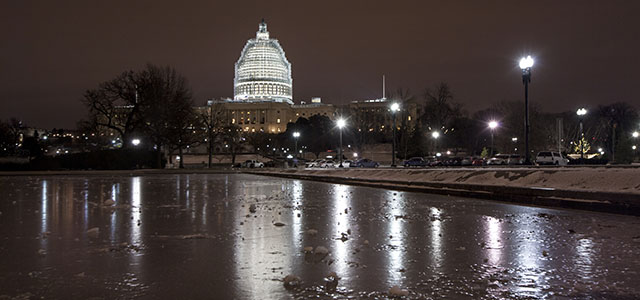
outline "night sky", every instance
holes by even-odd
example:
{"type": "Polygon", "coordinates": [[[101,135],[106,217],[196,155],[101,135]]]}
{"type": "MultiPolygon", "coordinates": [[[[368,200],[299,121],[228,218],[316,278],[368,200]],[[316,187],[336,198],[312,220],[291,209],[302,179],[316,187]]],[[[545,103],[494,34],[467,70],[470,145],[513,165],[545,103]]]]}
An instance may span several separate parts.
{"type": "Polygon", "coordinates": [[[295,103],[318,95],[325,102],[337,104],[381,97],[381,75],[386,74],[388,92],[403,86],[419,96],[424,89],[442,81],[450,83],[456,100],[472,112],[501,100],[523,100],[523,88],[517,63],[521,55],[530,53],[535,59],[530,93],[532,102],[549,112],[623,101],[639,106],[638,89],[640,82],[640,1],[379,1],[286,1],[232,1],[223,4],[216,1],[54,1],[4,0],[0,5],[0,118],[19,117],[28,125],[48,128],[59,127],[71,128],[87,113],[80,100],[84,91],[129,69],[140,69],[147,63],[173,66],[189,79],[197,105],[210,98],[233,97],[234,64],[247,40],[254,37],[261,18],[266,18],[271,36],[280,41],[292,66],[295,103]]]}

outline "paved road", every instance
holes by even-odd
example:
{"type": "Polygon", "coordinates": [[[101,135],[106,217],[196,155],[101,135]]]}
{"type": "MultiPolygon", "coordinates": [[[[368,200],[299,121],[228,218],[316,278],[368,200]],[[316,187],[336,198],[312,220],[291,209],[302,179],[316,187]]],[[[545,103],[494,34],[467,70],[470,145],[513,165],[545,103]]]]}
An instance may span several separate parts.
{"type": "Polygon", "coordinates": [[[193,298],[248,299],[386,297],[391,287],[398,286],[397,294],[407,292],[411,298],[502,299],[569,299],[602,298],[637,299],[640,295],[640,218],[578,211],[537,208],[470,199],[238,174],[150,174],[132,177],[127,175],[0,177],[0,297],[95,298],[193,298]],[[299,285],[286,289],[283,280],[288,275],[299,277],[299,285]],[[329,277],[333,271],[340,279],[329,277]]]}

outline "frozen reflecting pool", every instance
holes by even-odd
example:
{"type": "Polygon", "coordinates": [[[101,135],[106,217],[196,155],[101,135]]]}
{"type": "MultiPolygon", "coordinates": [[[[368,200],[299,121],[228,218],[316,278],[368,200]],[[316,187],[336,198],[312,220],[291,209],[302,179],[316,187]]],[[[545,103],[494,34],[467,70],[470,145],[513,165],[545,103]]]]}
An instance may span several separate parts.
{"type": "Polygon", "coordinates": [[[521,206],[472,199],[240,174],[168,174],[135,176],[0,176],[0,297],[47,298],[154,298],[177,299],[212,298],[226,299],[349,298],[385,298],[395,285],[394,294],[408,293],[409,298],[499,299],[599,299],[603,298],[636,299],[640,297],[640,217],[521,206]]]}

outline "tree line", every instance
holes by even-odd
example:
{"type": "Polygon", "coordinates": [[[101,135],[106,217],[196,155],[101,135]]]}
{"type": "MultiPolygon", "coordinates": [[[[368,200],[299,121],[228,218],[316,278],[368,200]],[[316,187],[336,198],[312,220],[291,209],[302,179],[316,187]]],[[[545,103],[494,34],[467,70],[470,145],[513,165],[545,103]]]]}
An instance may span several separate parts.
{"type": "MultiPolygon", "coordinates": [[[[140,71],[126,71],[84,93],[82,100],[88,111],[87,118],[78,122],[78,130],[83,136],[81,149],[88,151],[113,147],[116,138],[122,148],[140,147],[157,152],[156,165],[160,166],[163,152],[170,157],[177,152],[183,167],[182,155],[186,148],[202,145],[207,149],[211,166],[213,152],[230,154],[234,163],[237,153],[249,151],[272,157],[281,157],[293,152],[294,144],[293,131],[301,132],[298,141],[299,149],[317,156],[326,151],[338,151],[338,130],[330,117],[317,115],[299,119],[287,125],[287,131],[277,134],[265,132],[244,132],[238,125],[226,123],[223,105],[215,103],[203,109],[195,109],[193,95],[186,79],[173,68],[148,64],[140,71]],[[131,143],[134,139],[142,141],[137,147],[131,143]],[[96,134],[100,132],[109,132],[113,135],[96,134]]],[[[398,102],[402,108],[397,114],[397,155],[400,159],[416,156],[427,156],[447,150],[454,154],[479,155],[487,152],[491,132],[487,125],[490,120],[497,120],[500,125],[494,131],[494,153],[523,153],[524,109],[522,101],[497,101],[485,109],[469,114],[457,100],[448,83],[439,83],[416,94],[406,89],[398,89],[389,96],[389,103],[398,102]],[[436,131],[440,134],[436,140],[431,134],[436,131]]],[[[530,141],[531,149],[538,151],[556,149],[566,153],[575,153],[581,140],[593,152],[599,147],[618,162],[627,162],[633,158],[631,132],[638,129],[638,111],[625,101],[591,108],[584,120],[584,142],[579,135],[579,121],[574,112],[543,112],[534,100],[530,107],[531,132],[530,141]]],[[[371,144],[391,143],[392,124],[378,124],[376,120],[389,120],[390,110],[366,111],[344,107],[337,110],[338,115],[347,119],[347,127],[343,129],[343,143],[359,153],[371,144]]],[[[32,155],[41,155],[42,148],[37,145],[38,139],[19,139],[20,130],[24,127],[18,120],[0,121],[0,149],[3,156],[26,150],[32,155]]]]}

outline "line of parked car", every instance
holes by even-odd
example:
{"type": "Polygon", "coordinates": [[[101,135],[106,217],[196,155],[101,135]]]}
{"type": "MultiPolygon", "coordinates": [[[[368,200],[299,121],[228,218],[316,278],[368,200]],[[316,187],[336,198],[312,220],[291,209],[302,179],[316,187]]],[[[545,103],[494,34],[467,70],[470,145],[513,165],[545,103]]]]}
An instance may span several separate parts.
{"type": "MultiPolygon", "coordinates": [[[[365,158],[354,160],[343,160],[342,165],[343,167],[360,168],[375,168],[379,167],[379,163],[375,161],[365,158]]],[[[339,160],[325,159],[318,159],[316,160],[309,161],[305,164],[305,168],[337,168],[341,165],[339,160]]]]}
{"type": "MultiPolygon", "coordinates": [[[[520,165],[524,164],[524,159],[521,155],[515,154],[498,154],[489,159],[471,156],[463,157],[430,157],[426,158],[420,157],[413,157],[402,162],[402,165],[407,168],[414,167],[430,167],[453,166],[481,166],[504,165],[520,165]]],[[[535,163],[539,165],[550,165],[563,166],[568,164],[569,160],[560,153],[551,151],[541,151],[535,158],[535,163]]],[[[377,162],[367,158],[354,160],[343,160],[342,165],[346,168],[376,168],[381,165],[377,162]]],[[[341,161],[333,159],[317,159],[304,162],[305,168],[338,168],[341,161]]],[[[273,167],[272,163],[268,165],[256,160],[248,160],[239,164],[235,167],[248,168],[256,168],[273,167]]],[[[303,160],[296,160],[292,165],[298,165],[303,160]]]]}
{"type": "MultiPolygon", "coordinates": [[[[479,157],[432,157],[428,158],[418,157],[413,157],[403,162],[403,167],[427,167],[450,166],[479,166],[502,165],[523,165],[525,162],[525,158],[518,154],[498,154],[491,158],[486,159],[479,157]]],[[[534,162],[538,165],[550,165],[563,166],[568,164],[569,160],[560,153],[551,151],[541,151],[535,158],[534,162]]]]}

